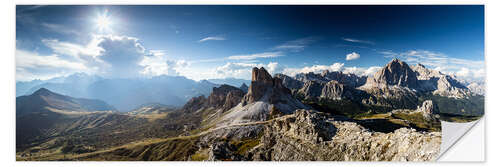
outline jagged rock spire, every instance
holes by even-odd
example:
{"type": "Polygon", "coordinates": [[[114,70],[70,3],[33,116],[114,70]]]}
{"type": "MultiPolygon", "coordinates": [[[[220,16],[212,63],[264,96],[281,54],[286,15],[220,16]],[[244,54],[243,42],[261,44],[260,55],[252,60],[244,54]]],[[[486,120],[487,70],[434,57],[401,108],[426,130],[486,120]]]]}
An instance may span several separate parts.
{"type": "Polygon", "coordinates": [[[252,82],[256,81],[258,82],[271,83],[274,81],[272,81],[273,79],[271,75],[262,67],[260,69],[256,67],[255,66],[252,70],[252,82]]]}
{"type": "Polygon", "coordinates": [[[276,77],[273,78],[263,67],[259,68],[255,67],[252,70],[252,79],[251,84],[249,87],[248,92],[243,99],[243,105],[247,105],[245,104],[250,103],[260,100],[268,91],[271,91],[273,95],[277,95],[282,93],[289,94],[291,93],[289,89],[284,87],[282,84],[282,80],[280,78],[276,77]]]}

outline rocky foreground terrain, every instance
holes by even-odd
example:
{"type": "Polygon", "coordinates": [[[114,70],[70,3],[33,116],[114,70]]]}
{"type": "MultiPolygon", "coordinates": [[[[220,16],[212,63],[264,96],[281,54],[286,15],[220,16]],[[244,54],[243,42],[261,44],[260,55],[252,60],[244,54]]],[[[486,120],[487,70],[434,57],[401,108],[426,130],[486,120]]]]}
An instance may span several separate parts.
{"type": "Polygon", "coordinates": [[[245,84],[238,88],[227,84],[213,88],[209,96],[199,96],[191,98],[183,107],[178,108],[154,103],[143,105],[127,113],[120,113],[104,102],[95,100],[73,98],[42,89],[28,96],[22,96],[16,99],[17,109],[16,126],[16,160],[246,160],[264,160],[309,161],[316,160],[349,161],[430,161],[438,157],[441,141],[441,127],[440,120],[460,121],[473,119],[483,114],[476,112],[478,108],[463,108],[458,112],[444,104],[451,104],[456,107],[467,106],[472,103],[481,104],[481,96],[452,77],[427,68],[422,65],[410,66],[400,60],[394,59],[372,77],[360,77],[353,74],[325,71],[321,74],[309,73],[290,77],[279,73],[273,77],[263,68],[253,68],[250,86],[245,84]]]}

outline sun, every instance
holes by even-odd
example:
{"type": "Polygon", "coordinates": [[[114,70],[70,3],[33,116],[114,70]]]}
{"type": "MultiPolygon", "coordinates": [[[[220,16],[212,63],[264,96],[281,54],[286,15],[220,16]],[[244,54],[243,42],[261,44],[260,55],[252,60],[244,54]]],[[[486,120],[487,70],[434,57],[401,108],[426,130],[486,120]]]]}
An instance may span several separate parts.
{"type": "Polygon", "coordinates": [[[97,18],[95,20],[96,26],[100,32],[107,32],[111,31],[111,27],[113,23],[111,18],[108,14],[108,11],[106,10],[102,13],[98,14],[97,18]]]}

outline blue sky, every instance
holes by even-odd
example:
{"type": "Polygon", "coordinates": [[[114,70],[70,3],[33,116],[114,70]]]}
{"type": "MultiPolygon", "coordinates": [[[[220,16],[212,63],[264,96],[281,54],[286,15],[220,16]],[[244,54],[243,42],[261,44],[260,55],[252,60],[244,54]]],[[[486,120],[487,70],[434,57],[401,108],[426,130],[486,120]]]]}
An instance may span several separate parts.
{"type": "Polygon", "coordinates": [[[16,6],[16,80],[23,81],[69,75],[76,72],[82,72],[109,77],[148,77],[160,75],[182,75],[194,80],[231,77],[249,79],[251,66],[262,66],[272,73],[283,73],[291,75],[302,72],[320,72],[324,70],[352,72],[361,75],[370,75],[393,58],[396,57],[413,64],[420,62],[428,67],[469,79],[484,79],[484,6],[283,6],[156,6],[16,6]]]}

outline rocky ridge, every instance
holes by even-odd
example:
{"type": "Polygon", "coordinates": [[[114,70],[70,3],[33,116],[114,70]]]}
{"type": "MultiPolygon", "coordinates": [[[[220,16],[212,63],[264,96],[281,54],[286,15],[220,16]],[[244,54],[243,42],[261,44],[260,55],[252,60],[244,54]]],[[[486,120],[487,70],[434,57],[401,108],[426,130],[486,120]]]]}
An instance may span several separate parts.
{"type": "Polygon", "coordinates": [[[341,121],[334,120],[312,110],[302,110],[296,110],[293,114],[279,117],[264,125],[263,136],[257,139],[260,142],[244,154],[237,154],[238,148],[228,143],[220,142],[210,146],[209,150],[210,156],[209,160],[225,160],[229,159],[238,160],[261,160],[294,161],[329,160],[340,161],[426,161],[435,159],[439,153],[441,138],[441,132],[418,132],[413,129],[402,128],[390,133],[372,132],[353,122],[341,121]]]}

